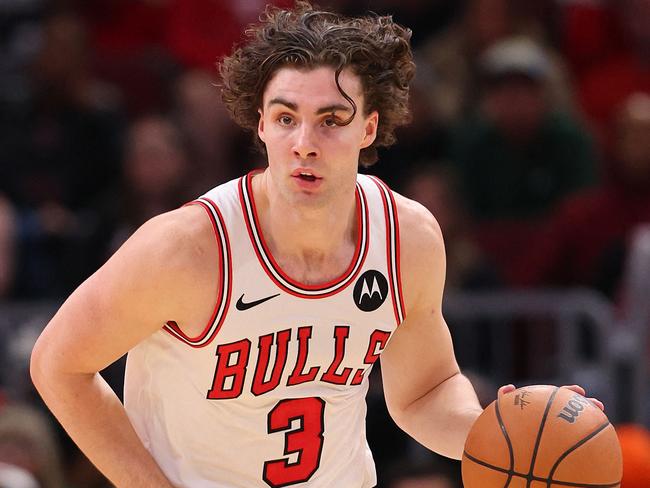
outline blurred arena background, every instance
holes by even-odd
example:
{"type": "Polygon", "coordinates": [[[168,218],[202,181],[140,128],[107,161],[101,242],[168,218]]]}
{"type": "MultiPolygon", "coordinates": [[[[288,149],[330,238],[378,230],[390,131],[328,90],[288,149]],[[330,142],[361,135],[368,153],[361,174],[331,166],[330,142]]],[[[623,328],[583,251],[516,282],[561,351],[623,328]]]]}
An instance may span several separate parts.
{"type": "MultiPolygon", "coordinates": [[[[605,403],[608,416],[617,425],[624,451],[625,473],[622,488],[650,487],[650,407],[648,328],[650,324],[650,0],[321,0],[318,4],[350,15],[372,11],[389,14],[412,29],[418,72],[412,91],[413,123],[398,133],[398,144],[380,153],[380,164],[370,169],[398,191],[425,204],[439,220],[447,241],[448,273],[445,311],[460,362],[487,406],[502,383],[580,384],[605,403]]],[[[110,486],[83,457],[46,411],[32,388],[27,367],[33,342],[62,300],[150,216],[175,208],[208,189],[263,164],[263,159],[251,149],[250,138],[229,121],[218,95],[215,61],[239,41],[244,27],[258,17],[267,0],[0,0],[0,488],[90,488],[110,486]]],[[[460,488],[459,465],[424,451],[392,425],[383,403],[377,370],[369,395],[368,436],[378,467],[381,488],[460,488]]],[[[122,360],[103,373],[121,396],[122,360]]],[[[276,0],[275,4],[289,6],[293,0],[276,0]]]]}

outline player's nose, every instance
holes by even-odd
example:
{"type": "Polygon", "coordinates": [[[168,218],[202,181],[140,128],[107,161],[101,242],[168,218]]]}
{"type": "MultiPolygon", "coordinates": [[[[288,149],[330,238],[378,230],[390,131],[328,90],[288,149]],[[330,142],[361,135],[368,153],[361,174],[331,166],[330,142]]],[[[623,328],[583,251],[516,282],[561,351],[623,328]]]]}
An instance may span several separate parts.
{"type": "Polygon", "coordinates": [[[295,137],[292,149],[295,155],[301,159],[308,159],[318,157],[320,153],[316,136],[313,129],[307,124],[302,124],[295,132],[295,137]]]}

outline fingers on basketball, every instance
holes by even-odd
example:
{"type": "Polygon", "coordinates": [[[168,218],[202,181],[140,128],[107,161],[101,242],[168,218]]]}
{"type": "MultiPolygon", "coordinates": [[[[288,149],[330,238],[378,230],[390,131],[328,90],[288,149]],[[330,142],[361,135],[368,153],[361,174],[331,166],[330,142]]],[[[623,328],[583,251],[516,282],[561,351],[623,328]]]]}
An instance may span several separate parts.
{"type": "Polygon", "coordinates": [[[499,398],[488,407],[475,423],[467,439],[462,462],[463,483],[466,488],[555,488],[570,486],[578,488],[608,487],[619,488],[622,475],[622,461],[621,452],[615,430],[598,404],[592,399],[585,398],[581,388],[536,385],[515,389],[500,390],[499,398]]]}

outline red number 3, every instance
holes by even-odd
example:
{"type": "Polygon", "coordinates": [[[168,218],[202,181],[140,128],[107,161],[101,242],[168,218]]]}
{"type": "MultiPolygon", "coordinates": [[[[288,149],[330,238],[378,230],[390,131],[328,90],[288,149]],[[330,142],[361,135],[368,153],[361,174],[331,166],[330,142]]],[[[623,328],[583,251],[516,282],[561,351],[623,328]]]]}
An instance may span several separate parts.
{"type": "Polygon", "coordinates": [[[268,414],[268,432],[273,433],[290,430],[285,435],[284,455],[298,453],[297,462],[290,463],[287,457],[264,462],[263,479],[268,485],[274,488],[278,488],[308,481],[319,467],[323,443],[324,421],[324,411],[325,403],[321,398],[315,397],[289,399],[281,400],[268,414]],[[293,420],[300,420],[300,426],[290,431],[293,420]]]}

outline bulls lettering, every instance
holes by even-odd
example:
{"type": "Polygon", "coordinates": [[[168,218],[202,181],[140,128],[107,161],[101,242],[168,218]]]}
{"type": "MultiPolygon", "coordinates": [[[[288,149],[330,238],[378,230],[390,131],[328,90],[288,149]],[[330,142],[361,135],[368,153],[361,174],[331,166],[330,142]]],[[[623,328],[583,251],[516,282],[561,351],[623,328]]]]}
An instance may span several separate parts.
{"type": "Polygon", "coordinates": [[[307,382],[313,381],[321,368],[316,366],[312,367],[307,373],[304,373],[304,369],[308,355],[309,349],[309,343],[312,333],[312,327],[300,327],[298,330],[298,337],[299,341],[297,361],[293,371],[287,382],[287,386],[292,386],[307,382]]]}
{"type": "Polygon", "coordinates": [[[251,343],[247,338],[234,343],[218,345],[216,354],[217,358],[217,365],[212,388],[208,391],[207,399],[226,399],[237,398],[242,392],[250,350],[251,343]],[[227,386],[228,379],[232,385],[227,386]]]}
{"type": "Polygon", "coordinates": [[[284,330],[276,333],[276,357],[271,374],[271,378],[266,382],[264,379],[267,373],[268,365],[270,361],[271,349],[274,334],[270,334],[260,337],[258,347],[259,351],[257,364],[255,370],[252,387],[252,391],[254,395],[258,396],[274,389],[278,386],[286,363],[287,357],[288,346],[291,335],[291,330],[284,330]]]}
{"type": "Polygon", "coordinates": [[[375,330],[371,336],[368,350],[364,359],[364,364],[368,365],[368,367],[364,369],[358,369],[353,378],[351,385],[357,385],[361,384],[365,373],[376,361],[378,359],[381,352],[385,347],[390,336],[390,332],[375,330]]]}
{"type": "Polygon", "coordinates": [[[344,358],[345,352],[345,344],[348,337],[350,328],[347,326],[337,326],[334,333],[335,343],[335,356],[333,361],[327,371],[322,375],[321,380],[330,383],[340,385],[345,385],[353,368],[345,368],[339,373],[336,372],[344,358]]]}
{"type": "Polygon", "coordinates": [[[390,332],[378,330],[373,331],[368,338],[368,345],[364,356],[360,356],[358,341],[353,349],[357,357],[347,351],[347,346],[351,331],[350,326],[335,326],[331,339],[331,360],[325,371],[322,355],[318,361],[321,365],[309,365],[310,343],[314,329],[310,326],[300,327],[296,330],[288,329],[264,335],[258,338],[256,361],[250,357],[252,344],[250,340],[245,339],[227,344],[218,345],[216,351],[216,367],[211,387],[207,394],[207,399],[214,400],[233,399],[240,396],[246,383],[249,361],[255,363],[250,389],[252,395],[259,396],[275,390],[283,380],[287,388],[318,380],[336,385],[360,385],[368,372],[388,343],[390,332]],[[287,368],[288,357],[293,360],[287,368]]]}

